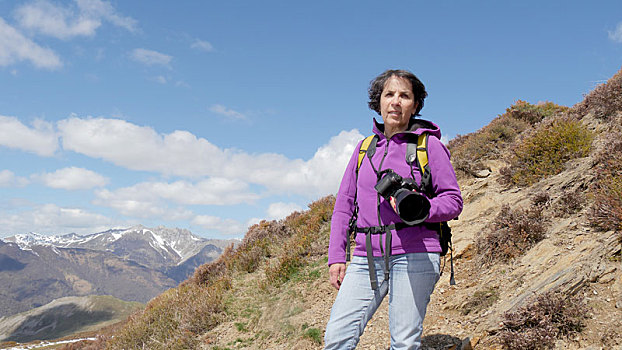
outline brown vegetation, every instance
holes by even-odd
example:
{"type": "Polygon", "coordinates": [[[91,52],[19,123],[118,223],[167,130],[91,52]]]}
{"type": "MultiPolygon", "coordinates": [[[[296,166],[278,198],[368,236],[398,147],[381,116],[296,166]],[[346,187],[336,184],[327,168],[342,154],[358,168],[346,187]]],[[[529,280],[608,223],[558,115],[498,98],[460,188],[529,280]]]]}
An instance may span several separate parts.
{"type": "Polygon", "coordinates": [[[517,208],[513,209],[505,203],[502,207],[500,212],[486,230],[477,238],[476,243],[477,252],[483,265],[488,265],[494,262],[507,262],[523,254],[538,242],[544,239],[546,230],[545,221],[540,208],[534,206],[528,210],[517,208]]]}
{"type": "Polygon", "coordinates": [[[611,230],[622,231],[622,140],[621,142],[618,134],[615,140],[606,147],[596,158],[597,167],[596,165],[597,174],[596,181],[592,188],[592,194],[595,199],[591,208],[590,222],[593,226],[602,230],[611,230]]]}
{"type": "Polygon", "coordinates": [[[498,335],[504,348],[515,350],[532,350],[553,348],[556,339],[581,331],[584,326],[587,310],[581,296],[565,296],[558,293],[548,293],[536,296],[532,302],[516,311],[506,313],[504,319],[502,328],[498,335]]]}
{"type": "Polygon", "coordinates": [[[573,113],[582,116],[588,113],[592,113],[598,118],[605,120],[609,120],[614,116],[616,112],[622,110],[622,70],[620,70],[604,84],[600,84],[585,97],[584,101],[576,105],[573,109],[573,113]]]}

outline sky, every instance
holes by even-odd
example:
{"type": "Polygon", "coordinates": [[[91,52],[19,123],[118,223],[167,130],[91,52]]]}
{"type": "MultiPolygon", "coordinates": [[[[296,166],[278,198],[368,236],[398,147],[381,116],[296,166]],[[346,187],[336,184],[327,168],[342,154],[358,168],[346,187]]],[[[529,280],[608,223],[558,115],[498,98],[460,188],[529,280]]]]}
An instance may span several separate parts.
{"type": "Polygon", "coordinates": [[[323,196],[336,193],[346,165],[357,142],[370,133],[375,113],[367,108],[367,89],[371,80],[386,69],[409,69],[425,83],[428,94],[421,116],[440,125],[444,141],[478,130],[519,99],[534,103],[549,101],[568,106],[580,102],[585,94],[620,70],[622,62],[622,1],[392,1],[204,1],[0,0],[0,237],[31,232],[44,234],[93,233],[136,225],[180,227],[207,238],[242,238],[249,226],[263,219],[279,219],[323,196]]]}

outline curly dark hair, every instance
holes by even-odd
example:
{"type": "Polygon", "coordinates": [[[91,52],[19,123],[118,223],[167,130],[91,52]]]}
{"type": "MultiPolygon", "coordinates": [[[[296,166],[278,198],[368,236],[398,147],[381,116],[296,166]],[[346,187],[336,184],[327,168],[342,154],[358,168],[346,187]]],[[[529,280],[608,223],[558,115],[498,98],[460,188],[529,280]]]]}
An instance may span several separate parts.
{"type": "Polygon", "coordinates": [[[406,79],[411,82],[415,101],[417,102],[417,108],[414,114],[416,116],[420,116],[419,111],[423,108],[424,100],[427,96],[424,84],[412,73],[406,70],[387,70],[371,81],[370,86],[368,91],[369,95],[368,107],[381,115],[380,106],[380,101],[382,92],[387,81],[393,76],[406,79]]]}

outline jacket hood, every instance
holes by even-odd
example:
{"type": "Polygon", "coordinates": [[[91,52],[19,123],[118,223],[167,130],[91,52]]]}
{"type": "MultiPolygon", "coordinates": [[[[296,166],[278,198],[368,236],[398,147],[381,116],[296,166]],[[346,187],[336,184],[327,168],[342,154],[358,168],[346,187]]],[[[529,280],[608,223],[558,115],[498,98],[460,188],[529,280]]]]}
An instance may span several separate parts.
{"type": "MultiPolygon", "coordinates": [[[[441,133],[440,129],[437,125],[430,121],[413,117],[410,118],[408,129],[402,133],[407,132],[412,134],[419,135],[423,133],[427,133],[436,137],[439,139],[441,138],[441,133]]],[[[380,136],[384,136],[384,124],[378,122],[374,117],[374,126],[373,131],[380,136]]]]}

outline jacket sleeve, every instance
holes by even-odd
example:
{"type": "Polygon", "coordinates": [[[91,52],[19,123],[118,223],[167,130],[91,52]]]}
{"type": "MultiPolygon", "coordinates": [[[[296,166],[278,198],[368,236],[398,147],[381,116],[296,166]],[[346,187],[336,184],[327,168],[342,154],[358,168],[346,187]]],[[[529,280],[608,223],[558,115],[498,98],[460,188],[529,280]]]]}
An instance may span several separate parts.
{"type": "Polygon", "coordinates": [[[328,255],[328,264],[341,263],[346,263],[346,245],[348,238],[348,229],[349,221],[354,210],[354,204],[356,193],[356,172],[358,156],[362,141],[357,146],[347,166],[338,191],[331,221],[331,228],[328,255]]]}
{"type": "Polygon", "coordinates": [[[429,215],[426,222],[439,222],[448,221],[457,218],[461,212],[463,207],[463,202],[461,194],[453,167],[450,161],[450,153],[443,143],[436,137],[430,136],[428,139],[428,154],[430,171],[432,178],[432,184],[435,195],[430,201],[431,206],[429,215]]]}

